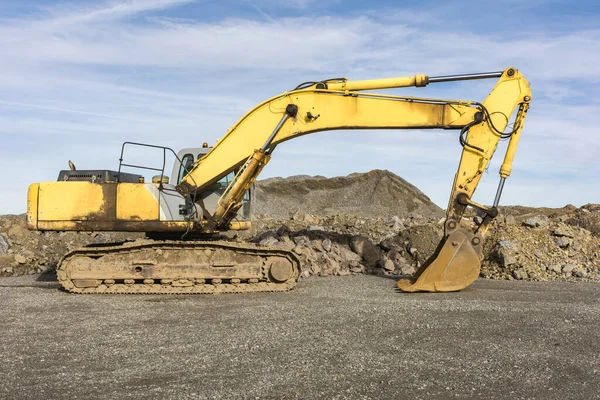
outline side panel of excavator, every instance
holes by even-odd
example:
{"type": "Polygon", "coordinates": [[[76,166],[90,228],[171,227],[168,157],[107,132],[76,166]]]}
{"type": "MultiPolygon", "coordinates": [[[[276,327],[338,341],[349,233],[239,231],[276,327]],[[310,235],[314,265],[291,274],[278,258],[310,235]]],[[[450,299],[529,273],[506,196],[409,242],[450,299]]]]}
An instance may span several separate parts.
{"type": "Polygon", "coordinates": [[[188,223],[179,212],[179,205],[184,204],[183,198],[174,191],[170,192],[160,191],[157,184],[137,183],[120,183],[112,182],[96,183],[80,182],[49,182],[30,185],[28,197],[27,225],[28,229],[65,231],[70,230],[93,231],[107,231],[168,232],[185,230],[188,223]]]}
{"type": "MultiPolygon", "coordinates": [[[[176,189],[176,184],[185,176],[191,165],[208,152],[210,148],[188,148],[180,151],[174,165],[170,181],[175,183],[143,183],[143,176],[107,170],[60,170],[58,182],[47,182],[30,185],[28,196],[27,227],[32,230],[79,231],[100,231],[163,232],[178,232],[182,234],[191,229],[196,230],[202,227],[202,210],[198,207],[192,208],[186,207],[186,200],[176,189]],[[197,216],[190,218],[190,213],[197,213],[197,216]]],[[[198,196],[209,215],[217,209],[219,200],[235,174],[231,172],[198,196]]],[[[237,222],[232,225],[232,229],[248,229],[250,225],[251,200],[249,193],[244,200],[244,205],[238,214],[237,222]]]]}

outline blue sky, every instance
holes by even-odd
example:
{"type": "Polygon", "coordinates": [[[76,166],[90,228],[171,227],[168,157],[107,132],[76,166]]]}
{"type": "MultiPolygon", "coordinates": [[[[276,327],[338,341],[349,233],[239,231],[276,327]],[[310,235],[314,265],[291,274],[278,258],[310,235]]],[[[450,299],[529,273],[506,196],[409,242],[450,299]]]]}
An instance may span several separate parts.
{"type": "MultiPolygon", "coordinates": [[[[54,180],[70,158],[80,168],[117,168],[121,142],[126,140],[162,144],[176,149],[216,142],[237,119],[258,102],[295,87],[299,82],[344,76],[354,80],[419,74],[440,75],[501,70],[510,65],[519,68],[532,84],[533,100],[511,175],[506,185],[502,203],[554,207],[600,201],[600,146],[598,108],[600,101],[600,6],[594,1],[495,1],[491,2],[294,0],[238,1],[149,0],[145,1],[0,1],[0,169],[5,183],[0,187],[0,214],[24,212],[28,183],[54,180]]],[[[380,168],[390,170],[415,184],[439,205],[445,207],[460,154],[456,131],[335,131],[308,136],[280,145],[261,177],[303,174],[334,176],[380,168]]],[[[483,100],[495,82],[477,81],[393,91],[389,92],[441,98],[483,100]]],[[[503,149],[498,153],[476,194],[475,201],[491,204],[498,180],[497,173],[503,149]]],[[[157,154],[148,152],[143,161],[152,162],[157,154]]]]}

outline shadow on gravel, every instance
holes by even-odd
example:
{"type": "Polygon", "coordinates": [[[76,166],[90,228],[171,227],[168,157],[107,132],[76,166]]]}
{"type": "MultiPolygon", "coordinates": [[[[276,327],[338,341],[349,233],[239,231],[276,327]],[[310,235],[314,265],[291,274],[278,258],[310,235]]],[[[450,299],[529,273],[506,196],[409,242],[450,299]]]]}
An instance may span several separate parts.
{"type": "Polygon", "coordinates": [[[54,271],[48,271],[39,275],[36,279],[37,282],[58,282],[56,272],[54,271]]]}

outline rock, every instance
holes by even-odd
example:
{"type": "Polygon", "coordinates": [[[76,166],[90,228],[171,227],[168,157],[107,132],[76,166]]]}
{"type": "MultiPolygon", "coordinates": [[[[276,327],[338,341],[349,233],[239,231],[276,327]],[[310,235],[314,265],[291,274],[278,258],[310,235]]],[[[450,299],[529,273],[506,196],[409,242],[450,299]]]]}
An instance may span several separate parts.
{"type": "Polygon", "coordinates": [[[322,241],[318,240],[313,240],[315,241],[311,241],[312,247],[314,249],[320,252],[324,252],[324,250],[322,246],[322,241]]]}
{"type": "Polygon", "coordinates": [[[289,236],[291,235],[291,231],[289,227],[285,225],[282,225],[277,229],[276,234],[280,237],[289,236]]]}
{"type": "Polygon", "coordinates": [[[278,238],[279,236],[273,231],[270,230],[263,233],[259,236],[257,240],[259,244],[263,245],[268,246],[272,245],[278,242],[278,238]]]}
{"type": "Polygon", "coordinates": [[[548,270],[556,273],[559,274],[562,272],[562,268],[560,264],[554,264],[547,267],[548,270]]]}
{"type": "Polygon", "coordinates": [[[329,258],[328,260],[327,258],[327,275],[340,275],[340,271],[342,270],[339,263],[333,259],[329,258]]]}
{"type": "Polygon", "coordinates": [[[526,219],[522,222],[525,226],[533,228],[542,227],[546,227],[549,223],[549,218],[545,215],[537,215],[526,219]]]}
{"type": "Polygon", "coordinates": [[[394,262],[385,256],[377,263],[381,266],[379,267],[383,268],[385,271],[394,272],[395,270],[395,266],[394,262]]]}
{"type": "Polygon", "coordinates": [[[400,273],[403,275],[412,275],[416,272],[416,268],[413,266],[407,264],[403,266],[402,266],[400,270],[400,273]]]}
{"type": "Polygon", "coordinates": [[[323,240],[321,244],[323,249],[323,250],[328,252],[331,251],[332,245],[331,239],[327,238],[323,240]]]}
{"type": "Polygon", "coordinates": [[[403,229],[404,227],[404,223],[403,219],[402,219],[396,215],[394,215],[393,217],[392,215],[392,220],[391,227],[393,231],[397,232],[403,229]]]}
{"type": "Polygon", "coordinates": [[[306,229],[309,231],[323,231],[325,230],[323,226],[319,225],[311,225],[306,229]]]}
{"type": "Polygon", "coordinates": [[[300,255],[305,254],[306,250],[308,250],[307,248],[299,244],[294,247],[292,251],[297,254],[300,255]]]}
{"type": "Polygon", "coordinates": [[[396,246],[391,242],[392,241],[385,239],[387,240],[384,240],[379,243],[379,247],[383,250],[387,252],[396,246]]]}
{"type": "Polygon", "coordinates": [[[529,278],[528,274],[525,270],[524,268],[517,268],[519,269],[515,269],[512,274],[515,279],[520,280],[525,280],[529,278]]]}
{"type": "Polygon", "coordinates": [[[563,248],[567,248],[571,243],[571,239],[565,236],[561,236],[556,238],[555,237],[555,242],[558,247],[563,248]]]}
{"type": "Polygon", "coordinates": [[[376,246],[367,238],[363,236],[355,235],[350,240],[350,248],[362,258],[369,266],[374,266],[380,258],[381,254],[380,249],[376,246]]]}
{"type": "Polygon", "coordinates": [[[572,272],[577,266],[576,264],[568,264],[564,266],[563,265],[562,271],[563,273],[568,274],[572,272]]]}
{"type": "Polygon", "coordinates": [[[267,236],[259,242],[260,245],[265,246],[273,246],[279,243],[279,242],[275,237],[271,236],[267,236]]]}
{"type": "Polygon", "coordinates": [[[1,233],[0,234],[0,254],[6,254],[8,251],[10,247],[10,246],[6,237],[5,239],[5,234],[1,233]]]}
{"type": "Polygon", "coordinates": [[[306,236],[302,235],[300,236],[296,236],[293,238],[293,242],[296,244],[304,244],[306,245],[310,243],[310,239],[306,236]]]}
{"type": "Polygon", "coordinates": [[[341,247],[340,250],[340,255],[343,261],[345,261],[348,265],[353,266],[358,266],[362,260],[361,256],[356,253],[345,247],[341,247]]]}
{"type": "Polygon", "coordinates": [[[290,251],[296,246],[293,241],[286,236],[285,235],[283,239],[278,242],[273,244],[272,247],[280,248],[285,250],[290,251]]]}
{"type": "Polygon", "coordinates": [[[23,264],[27,263],[27,259],[23,256],[19,254],[16,254],[14,258],[17,263],[19,264],[23,264]]]}
{"type": "Polygon", "coordinates": [[[319,218],[313,215],[309,214],[305,214],[304,218],[304,222],[308,224],[315,224],[319,222],[319,218]]]}
{"type": "Polygon", "coordinates": [[[498,249],[496,253],[501,266],[505,268],[518,263],[518,261],[516,255],[512,249],[503,247],[503,248],[498,249]]]}
{"type": "Polygon", "coordinates": [[[583,269],[578,269],[574,271],[573,275],[579,278],[587,278],[588,276],[588,272],[583,269]]]}
{"type": "Polygon", "coordinates": [[[366,269],[366,268],[364,265],[360,264],[351,268],[350,267],[350,272],[353,273],[357,274],[361,273],[365,273],[366,269]]]}
{"type": "Polygon", "coordinates": [[[1,269],[0,272],[8,274],[13,274],[14,270],[12,267],[5,267],[1,269]]]}
{"type": "Polygon", "coordinates": [[[299,222],[303,222],[304,220],[304,213],[300,211],[298,211],[294,213],[292,217],[292,220],[299,222]]]}
{"type": "Polygon", "coordinates": [[[552,233],[554,236],[563,237],[573,238],[573,235],[566,226],[558,226],[558,227],[554,229],[552,233]]]}
{"type": "Polygon", "coordinates": [[[512,250],[516,252],[520,251],[519,250],[520,241],[516,240],[500,240],[497,245],[499,248],[503,248],[512,250]]]}

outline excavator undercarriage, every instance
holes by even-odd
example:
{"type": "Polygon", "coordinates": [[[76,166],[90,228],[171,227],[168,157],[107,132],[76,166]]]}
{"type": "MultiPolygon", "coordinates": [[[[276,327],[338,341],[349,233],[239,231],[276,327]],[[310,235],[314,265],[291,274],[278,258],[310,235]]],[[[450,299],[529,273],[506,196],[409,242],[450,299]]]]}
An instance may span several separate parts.
{"type": "Polygon", "coordinates": [[[58,280],[65,289],[73,293],[138,294],[204,294],[287,291],[295,287],[300,271],[300,264],[294,253],[278,249],[221,241],[160,241],[142,240],[107,246],[94,246],[77,249],[65,255],[57,269],[58,280]]]}

